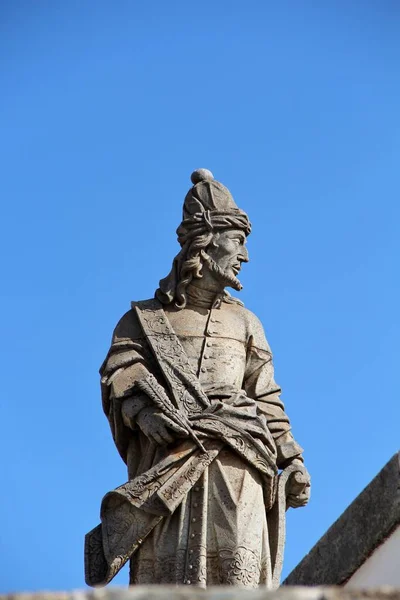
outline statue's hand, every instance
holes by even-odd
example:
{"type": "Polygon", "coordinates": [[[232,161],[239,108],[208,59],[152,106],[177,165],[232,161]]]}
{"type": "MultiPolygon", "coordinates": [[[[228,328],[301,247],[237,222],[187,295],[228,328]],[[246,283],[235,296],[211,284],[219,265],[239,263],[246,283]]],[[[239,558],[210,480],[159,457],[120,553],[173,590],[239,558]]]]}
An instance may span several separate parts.
{"type": "Polygon", "coordinates": [[[298,466],[298,470],[294,471],[290,476],[287,489],[287,505],[294,508],[305,506],[308,502],[310,498],[310,476],[302,461],[298,459],[294,459],[291,464],[298,466]]]}
{"type": "Polygon", "coordinates": [[[136,429],[136,418],[139,412],[144,408],[150,406],[151,402],[148,397],[144,394],[136,394],[132,396],[125,399],[122,403],[121,412],[123,421],[126,426],[134,430],[136,429]]]}
{"type": "Polygon", "coordinates": [[[188,437],[188,431],[175,423],[155,407],[151,406],[152,407],[143,408],[139,413],[136,418],[137,425],[150,441],[159,445],[165,445],[174,442],[176,438],[188,437]]]}

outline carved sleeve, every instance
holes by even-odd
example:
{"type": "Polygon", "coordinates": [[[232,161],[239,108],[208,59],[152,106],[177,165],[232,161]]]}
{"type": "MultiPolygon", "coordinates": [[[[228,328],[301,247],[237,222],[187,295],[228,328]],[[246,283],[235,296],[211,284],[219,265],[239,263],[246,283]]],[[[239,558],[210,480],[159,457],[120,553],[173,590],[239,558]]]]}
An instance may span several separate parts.
{"type": "Polygon", "coordinates": [[[114,441],[122,458],[126,462],[127,449],[134,434],[131,427],[135,417],[144,405],[146,401],[141,391],[136,389],[135,382],[154,370],[151,353],[135,319],[135,315],[130,310],[118,324],[114,332],[111,347],[100,370],[103,408],[109,422],[114,441]],[[121,410],[126,402],[126,411],[121,410]],[[126,426],[129,420],[130,426],[126,426]]]}
{"type": "Polygon", "coordinates": [[[284,468],[291,459],[300,456],[303,450],[294,439],[291,430],[291,425],[280,396],[281,390],[274,380],[274,371],[271,351],[259,321],[257,319],[255,333],[250,335],[248,343],[244,388],[249,396],[255,400],[261,413],[265,415],[269,429],[273,436],[277,449],[277,464],[279,468],[284,468]]]}

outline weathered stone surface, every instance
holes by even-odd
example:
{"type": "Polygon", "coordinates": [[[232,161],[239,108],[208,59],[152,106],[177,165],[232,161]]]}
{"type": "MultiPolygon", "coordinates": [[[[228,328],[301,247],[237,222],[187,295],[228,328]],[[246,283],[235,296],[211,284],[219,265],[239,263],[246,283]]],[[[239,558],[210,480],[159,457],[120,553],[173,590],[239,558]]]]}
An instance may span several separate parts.
{"type": "Polygon", "coordinates": [[[104,496],[101,508],[101,523],[86,535],[85,556],[86,583],[93,586],[106,585],[127,561],[131,559],[130,584],[173,583],[201,586],[228,584],[245,588],[279,585],[284,543],[286,508],[306,505],[309,497],[309,476],[303,464],[302,449],[294,440],[274,376],[271,351],[259,319],[225,291],[226,286],[239,291],[242,287],[238,277],[242,264],[249,261],[246,243],[251,227],[246,213],[239,209],[227,188],[214,179],[210,170],[198,169],[191,177],[193,184],[185,198],[182,221],[177,231],[181,249],[175,258],[169,275],[162,279],[153,299],[132,303],[132,308],[121,319],[114,332],[111,348],[101,369],[103,406],[117,447],[128,468],[128,482],[104,496]]]}
{"type": "Polygon", "coordinates": [[[289,575],[285,581],[284,585],[337,585],[345,583],[373,551],[378,546],[383,542],[400,523],[400,453],[397,453],[359,495],[299,564],[289,575]]]}
{"type": "Polygon", "coordinates": [[[24,593],[4,595],[0,595],[0,600],[400,600],[400,589],[386,587],[369,590],[347,590],[340,587],[282,587],[275,591],[268,590],[261,588],[254,590],[244,590],[229,586],[211,587],[206,590],[194,587],[156,586],[137,586],[124,589],[110,587],[104,590],[63,592],[24,593]]]}

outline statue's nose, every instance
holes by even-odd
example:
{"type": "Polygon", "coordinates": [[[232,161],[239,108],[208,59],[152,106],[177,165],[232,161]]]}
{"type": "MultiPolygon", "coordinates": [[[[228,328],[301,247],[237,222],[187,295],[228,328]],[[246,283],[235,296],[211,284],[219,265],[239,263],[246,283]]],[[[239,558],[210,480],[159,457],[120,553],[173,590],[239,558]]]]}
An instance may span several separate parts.
{"type": "Polygon", "coordinates": [[[247,248],[243,247],[245,248],[241,249],[238,259],[242,262],[249,262],[249,257],[248,253],[247,248]]]}

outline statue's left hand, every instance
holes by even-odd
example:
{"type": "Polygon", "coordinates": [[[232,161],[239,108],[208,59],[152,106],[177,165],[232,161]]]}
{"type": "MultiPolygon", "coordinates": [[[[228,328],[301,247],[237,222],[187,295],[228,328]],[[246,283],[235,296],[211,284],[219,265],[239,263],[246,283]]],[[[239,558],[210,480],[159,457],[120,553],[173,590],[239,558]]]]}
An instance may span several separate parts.
{"type": "Polygon", "coordinates": [[[298,470],[294,471],[289,478],[287,490],[287,505],[294,508],[305,506],[308,502],[310,498],[310,476],[302,461],[298,459],[294,459],[291,464],[298,466],[298,470]]]}

